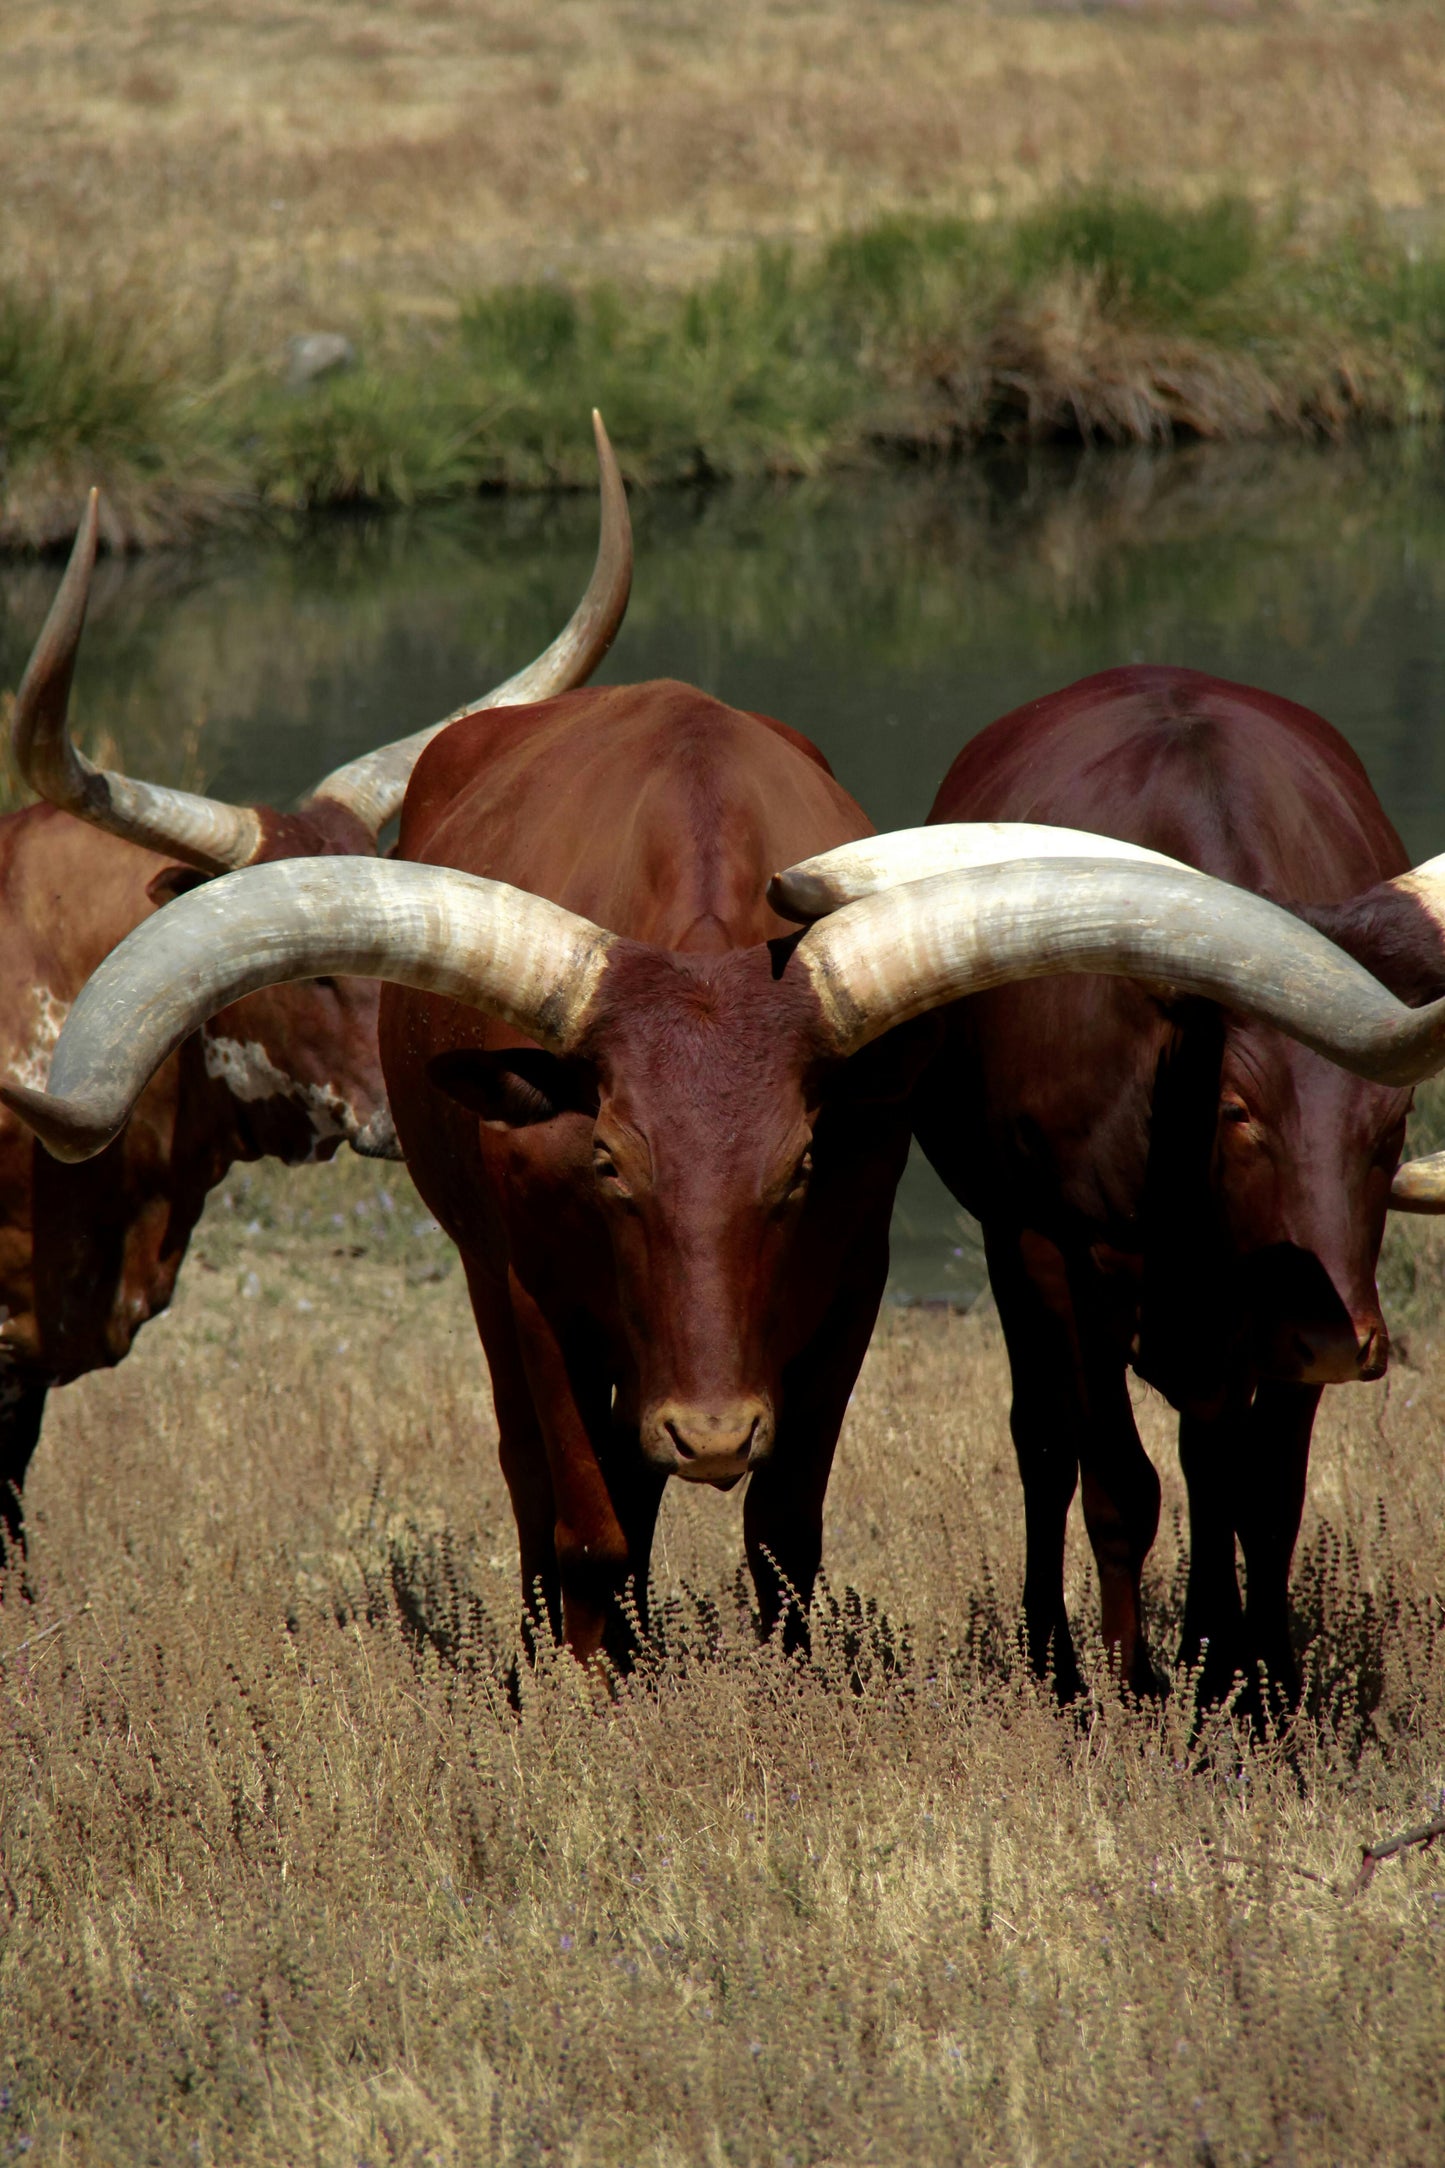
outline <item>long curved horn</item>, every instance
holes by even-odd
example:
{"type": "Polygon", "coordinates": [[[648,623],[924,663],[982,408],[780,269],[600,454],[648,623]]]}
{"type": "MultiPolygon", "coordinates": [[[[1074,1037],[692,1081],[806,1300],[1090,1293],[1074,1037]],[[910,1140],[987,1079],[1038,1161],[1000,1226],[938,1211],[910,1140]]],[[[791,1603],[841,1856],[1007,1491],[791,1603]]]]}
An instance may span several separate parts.
{"type": "Polygon", "coordinates": [[[222,873],[248,864],[261,844],[262,828],[254,810],[140,781],[93,765],[74,745],[67,727],[68,702],[77,649],[86,611],[98,531],[98,491],[92,489],[76,538],[69,564],[16,696],[11,739],[17,764],[28,785],[53,804],[113,834],[181,860],[208,873],[222,873]]]}
{"type": "Polygon", "coordinates": [[[399,810],[415,763],[428,743],[452,722],[482,710],[537,702],[584,683],[602,661],[622,622],[630,594],[633,561],[631,532],[625,487],[600,414],[594,408],[593,421],[600,475],[601,521],[597,558],[589,585],[568,624],[539,657],[490,692],[413,735],[377,749],[333,771],[311,795],[340,802],[376,835],[399,810]]]}
{"type": "Polygon", "coordinates": [[[54,1156],[68,1161],[91,1157],[116,1136],[155,1069],[181,1042],[217,1011],[262,986],[325,975],[360,975],[442,994],[505,1019],[555,1053],[575,1045],[614,936],[537,895],[450,869],[354,856],[267,863],[190,892],[138,927],[105,959],[78,996],[54,1050],[46,1093],[12,1084],[0,1086],[0,1100],[33,1128],[54,1156]]]}
{"type": "Polygon", "coordinates": [[[1437,1214],[1445,1212],[1445,1150],[1401,1163],[1393,1179],[1389,1201],[1389,1209],[1400,1212],[1422,1214],[1437,1214]]]}
{"type": "Polygon", "coordinates": [[[780,915],[806,924],[862,898],[904,883],[946,872],[1026,858],[1105,858],[1160,865],[1181,863],[1145,847],[1064,827],[1022,822],[976,822],[933,825],[890,832],[840,846],[774,874],[767,887],[768,900],[780,915]]]}
{"type": "Polygon", "coordinates": [[[1190,869],[1081,859],[1025,862],[941,874],[865,898],[816,923],[801,937],[795,954],[812,979],[838,1054],[850,1053],[905,1019],[1008,980],[1077,972],[1127,976],[1217,1002],[1273,1025],[1357,1075],[1402,1086],[1445,1067],[1445,999],[1420,1010],[1407,1008],[1343,951],[1279,906],[1190,869]]]}

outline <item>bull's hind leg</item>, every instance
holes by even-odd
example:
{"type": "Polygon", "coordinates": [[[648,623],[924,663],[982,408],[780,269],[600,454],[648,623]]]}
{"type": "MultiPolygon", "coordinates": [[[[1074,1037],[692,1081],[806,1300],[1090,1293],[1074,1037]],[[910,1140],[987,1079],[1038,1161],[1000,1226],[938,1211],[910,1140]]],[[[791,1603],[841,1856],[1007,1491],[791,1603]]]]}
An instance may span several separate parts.
{"type": "Polygon", "coordinates": [[[1103,1637],[1119,1676],[1137,1694],[1154,1694],[1163,1688],[1149,1658],[1142,1613],[1142,1568],[1157,1534],[1161,1495],[1159,1478],[1137,1435],[1123,1362],[1116,1358],[1090,1391],[1090,1417],[1081,1454],[1085,1521],[1099,1576],[1103,1637]]]}
{"type": "Polygon", "coordinates": [[[1136,1694],[1154,1694],[1162,1687],[1150,1660],[1144,1628],[1141,1584],[1143,1566],[1157,1534],[1161,1496],[1160,1479],[1139,1438],[1128,1388],[1127,1354],[1134,1318],[1133,1287],[1110,1281],[1089,1265],[1079,1265],[1071,1274],[1080,1341],[1086,1416],[1080,1448],[1084,1517],[1099,1577],[1102,1634],[1118,1676],[1136,1694]]]}
{"type": "Polygon", "coordinates": [[[0,1567],[14,1557],[23,1557],[25,1549],[23,1494],[27,1471],[39,1438],[48,1392],[48,1384],[22,1381],[10,1376],[0,1383],[0,1567]]]}
{"type": "Polygon", "coordinates": [[[1024,1605],[1031,1660],[1041,1675],[1048,1667],[1051,1648],[1057,1690],[1067,1699],[1079,1690],[1080,1680],[1065,1609],[1063,1581],[1067,1514],[1081,1470],[1085,1521],[1099,1573],[1104,1638],[1120,1677],[1137,1692],[1153,1692],[1157,1685],[1143,1633],[1140,1585],[1143,1564],[1158,1529],[1159,1480],[1139,1440],[1128,1396],[1124,1331],[1102,1288],[1085,1268],[1071,1269],[1057,1245],[1031,1230],[1007,1237],[994,1229],[986,1238],[989,1269],[1010,1356],[1013,1385],[1012,1429],[1025,1496],[1027,1548],[1024,1605]]]}
{"type": "Polygon", "coordinates": [[[1024,1493],[1026,1552],[1023,1604],[1030,1663],[1040,1678],[1052,1671],[1060,1698],[1072,1699],[1082,1686],[1065,1606],[1064,1566],[1067,1517],[1077,1483],[1080,1436],[1083,1425],[1077,1341],[1067,1283],[1057,1251],[1031,1236],[985,1227],[985,1246],[990,1279],[1008,1350],[1012,1377],[1011,1429],[1024,1493]],[[1057,1273],[1045,1272],[1047,1250],[1058,1263],[1057,1273]]]}

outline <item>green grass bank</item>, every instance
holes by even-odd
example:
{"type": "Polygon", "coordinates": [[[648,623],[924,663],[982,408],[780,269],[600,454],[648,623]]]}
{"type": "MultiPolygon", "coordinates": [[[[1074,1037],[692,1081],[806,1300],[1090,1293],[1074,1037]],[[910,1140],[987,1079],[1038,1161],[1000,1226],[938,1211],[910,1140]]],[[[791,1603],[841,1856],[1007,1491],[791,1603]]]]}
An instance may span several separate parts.
{"type": "Polygon", "coordinates": [[[1263,215],[1235,196],[1173,209],[1135,195],[1075,192],[1008,222],[901,216],[838,237],[811,255],[765,246],[683,291],[544,281],[453,296],[444,318],[348,322],[355,362],[301,385],[288,382],[283,355],[237,350],[171,296],[133,284],[81,296],[32,283],[0,287],[0,544],[31,549],[63,541],[91,479],[107,489],[112,544],[144,546],[248,508],[424,503],[493,488],[567,488],[591,483],[586,406],[601,405],[631,479],[652,484],[820,471],[870,457],[947,458],[990,445],[1072,439],[1110,444],[1317,435],[1436,422],[1445,404],[1445,242],[1408,242],[1368,210],[1326,229],[1289,214],[1263,215]]]}

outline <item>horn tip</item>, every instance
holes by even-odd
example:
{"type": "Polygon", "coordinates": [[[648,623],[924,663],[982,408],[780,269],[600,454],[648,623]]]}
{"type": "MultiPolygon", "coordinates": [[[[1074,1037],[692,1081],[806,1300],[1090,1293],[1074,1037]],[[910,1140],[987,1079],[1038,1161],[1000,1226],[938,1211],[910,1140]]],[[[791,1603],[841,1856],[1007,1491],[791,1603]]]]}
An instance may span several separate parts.
{"type": "Polygon", "coordinates": [[[614,449],[600,411],[596,406],[592,408],[592,422],[596,452],[605,494],[608,490],[625,495],[625,487],[614,449]]]}
{"type": "Polygon", "coordinates": [[[1438,1169],[1428,1172],[1414,1170],[1407,1166],[1399,1171],[1392,1185],[1389,1200],[1389,1210],[1398,1213],[1429,1215],[1445,1214],[1445,1175],[1438,1169]]]}
{"type": "Polygon", "coordinates": [[[53,1158],[66,1162],[78,1162],[92,1157],[102,1150],[116,1134],[115,1126],[86,1113],[77,1102],[20,1085],[0,1083],[0,1102],[32,1130],[53,1158]]]}
{"type": "Polygon", "coordinates": [[[78,523],[75,548],[75,554],[89,564],[93,564],[98,541],[101,492],[98,485],[92,485],[87,494],[85,506],[78,523]]]}
{"type": "Polygon", "coordinates": [[[766,894],[769,904],[781,916],[802,924],[810,923],[829,914],[850,898],[832,892],[826,880],[796,867],[773,874],[767,885],[766,894]]]}
{"type": "Polygon", "coordinates": [[[780,916],[796,923],[805,923],[822,914],[812,907],[811,898],[806,898],[807,882],[798,880],[788,872],[773,873],[767,883],[765,893],[768,904],[780,916]]]}

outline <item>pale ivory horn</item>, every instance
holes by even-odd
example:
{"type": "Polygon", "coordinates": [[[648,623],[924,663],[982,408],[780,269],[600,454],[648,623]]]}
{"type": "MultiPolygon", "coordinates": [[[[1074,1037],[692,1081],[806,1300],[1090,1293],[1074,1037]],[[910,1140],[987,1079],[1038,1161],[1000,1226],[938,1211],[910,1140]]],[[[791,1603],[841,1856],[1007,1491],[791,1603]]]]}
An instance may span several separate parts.
{"type": "Polygon", "coordinates": [[[259,987],[320,976],[357,975],[439,993],[499,1016],[549,1049],[564,1053],[575,1043],[614,936],[539,896],[449,868],[341,855],[277,861],[246,869],[189,892],[137,927],[101,964],[80,992],[56,1044],[45,1093],[12,1084],[0,1086],[0,1100],[32,1127],[55,1157],[74,1161],[95,1155],[118,1133],[155,1070],[180,1043],[219,1010],[259,987]]]}
{"type": "MultiPolygon", "coordinates": [[[[53,1057],[49,1093],[6,1085],[0,1095],[61,1156],[86,1157],[114,1136],[159,1061],[218,1009],[266,983],[351,972],[446,995],[503,1017],[555,1052],[577,1046],[614,936],[537,896],[447,868],[334,856],[252,867],[179,899],[120,943],[80,994],[53,1057]]],[[[845,1057],[906,1018],[1004,980],[1071,972],[1118,973],[1260,1017],[1360,1075],[1402,1085],[1445,1065],[1445,1001],[1409,1010],[1342,951],[1280,907],[1188,869],[1113,861],[1025,861],[934,876],[867,898],[818,922],[800,937],[790,965],[808,972],[836,1057],[845,1057]]]]}

